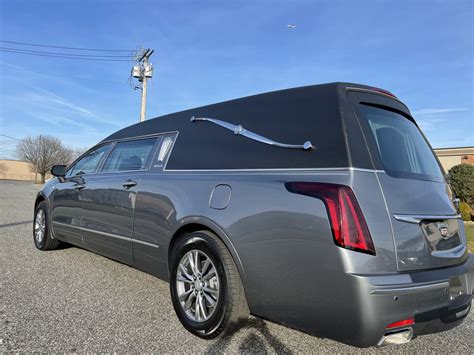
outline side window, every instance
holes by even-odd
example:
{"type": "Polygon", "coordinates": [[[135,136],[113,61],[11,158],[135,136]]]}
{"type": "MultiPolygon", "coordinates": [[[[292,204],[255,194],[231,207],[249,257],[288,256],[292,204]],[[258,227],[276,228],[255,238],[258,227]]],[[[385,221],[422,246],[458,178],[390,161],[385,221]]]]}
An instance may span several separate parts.
{"type": "Polygon", "coordinates": [[[89,174],[95,172],[96,169],[101,160],[110,148],[111,144],[109,143],[89,152],[78,161],[76,162],[74,166],[69,169],[66,175],[66,177],[85,174],[89,174]]]}
{"type": "Polygon", "coordinates": [[[102,168],[102,172],[109,172],[126,171],[141,170],[146,168],[146,164],[155,144],[156,138],[137,140],[117,143],[111,153],[107,158],[102,168]]]}

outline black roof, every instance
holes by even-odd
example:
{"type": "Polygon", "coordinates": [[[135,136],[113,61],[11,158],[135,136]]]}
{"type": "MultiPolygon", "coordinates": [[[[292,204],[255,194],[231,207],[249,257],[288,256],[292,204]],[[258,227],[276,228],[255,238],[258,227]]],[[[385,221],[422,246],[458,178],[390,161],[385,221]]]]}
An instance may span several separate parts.
{"type": "Polygon", "coordinates": [[[240,169],[345,167],[350,166],[342,120],[341,92],[347,87],[370,88],[362,85],[343,83],[331,83],[283,90],[260,94],[190,109],[162,116],[129,126],[107,137],[104,141],[115,140],[166,132],[178,131],[179,135],[167,165],[167,169],[240,169]],[[234,134],[228,130],[208,122],[191,122],[191,116],[219,119],[237,125],[241,125],[248,130],[276,141],[291,144],[302,144],[306,141],[311,141],[316,149],[306,150],[281,148],[268,145],[234,134]]]}

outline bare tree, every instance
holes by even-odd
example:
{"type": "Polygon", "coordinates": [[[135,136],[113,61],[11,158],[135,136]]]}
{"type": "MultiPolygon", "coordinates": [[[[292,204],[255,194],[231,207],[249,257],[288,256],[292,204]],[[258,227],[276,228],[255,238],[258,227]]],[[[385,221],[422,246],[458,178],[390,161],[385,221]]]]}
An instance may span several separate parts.
{"type": "Polygon", "coordinates": [[[71,163],[80,156],[87,151],[87,148],[75,148],[71,149],[71,163]]]}
{"type": "Polygon", "coordinates": [[[68,165],[72,160],[73,154],[71,149],[63,145],[57,137],[40,135],[35,137],[27,137],[20,142],[17,147],[17,153],[20,158],[21,159],[30,163],[33,165],[34,172],[40,174],[42,183],[44,183],[46,174],[50,171],[51,167],[56,164],[61,164],[68,165]]]}

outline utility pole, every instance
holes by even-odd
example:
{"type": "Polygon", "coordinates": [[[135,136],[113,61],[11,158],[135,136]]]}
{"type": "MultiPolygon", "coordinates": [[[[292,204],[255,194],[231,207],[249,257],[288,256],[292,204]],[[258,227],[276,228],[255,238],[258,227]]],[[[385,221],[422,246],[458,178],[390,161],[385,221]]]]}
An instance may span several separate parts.
{"type": "Polygon", "coordinates": [[[137,63],[132,69],[132,76],[137,79],[141,83],[141,87],[137,87],[142,90],[141,106],[140,121],[141,122],[145,121],[146,117],[146,110],[147,88],[147,79],[152,78],[153,74],[153,67],[149,60],[150,56],[154,53],[154,50],[149,48],[143,50],[140,57],[137,58],[137,63]]]}

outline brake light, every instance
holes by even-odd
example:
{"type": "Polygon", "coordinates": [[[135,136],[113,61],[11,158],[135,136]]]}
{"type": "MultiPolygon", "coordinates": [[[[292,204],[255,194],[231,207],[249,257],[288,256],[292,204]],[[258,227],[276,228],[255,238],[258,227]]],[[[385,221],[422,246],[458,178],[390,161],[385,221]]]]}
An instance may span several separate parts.
{"type": "Polygon", "coordinates": [[[326,183],[300,182],[287,182],[285,185],[288,191],[320,199],[324,202],[329,218],[335,244],[341,247],[352,250],[375,255],[375,249],[366,223],[356,199],[350,187],[346,186],[326,183]]]}
{"type": "Polygon", "coordinates": [[[386,90],[374,87],[371,87],[371,90],[382,93],[383,94],[393,97],[398,99],[394,94],[386,90]]]}
{"type": "Polygon", "coordinates": [[[386,328],[386,329],[390,329],[402,327],[410,325],[412,325],[416,322],[415,321],[413,318],[409,318],[409,319],[402,320],[389,324],[386,328]]]}

